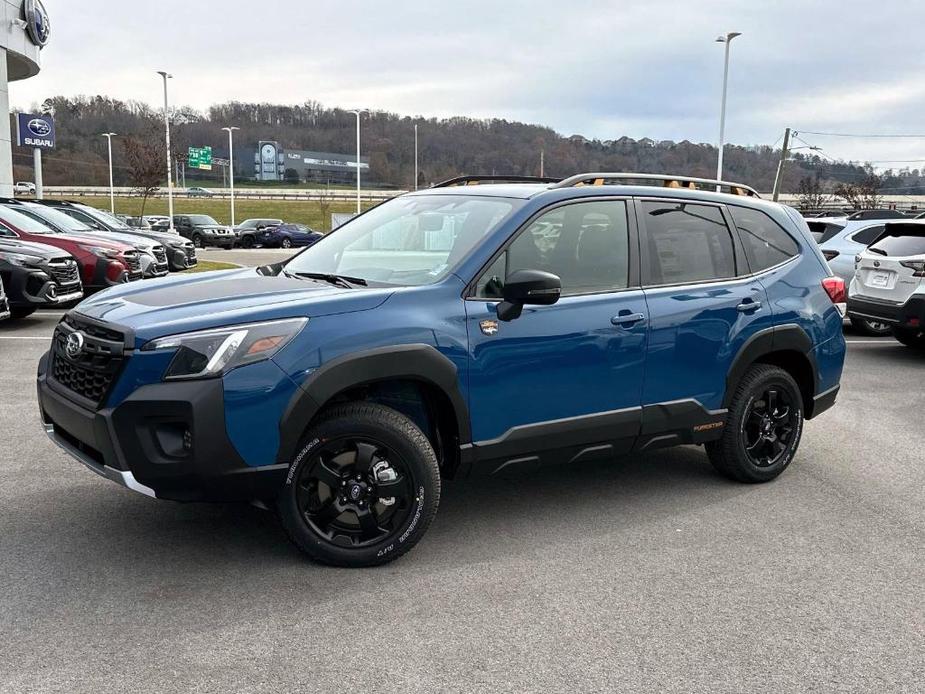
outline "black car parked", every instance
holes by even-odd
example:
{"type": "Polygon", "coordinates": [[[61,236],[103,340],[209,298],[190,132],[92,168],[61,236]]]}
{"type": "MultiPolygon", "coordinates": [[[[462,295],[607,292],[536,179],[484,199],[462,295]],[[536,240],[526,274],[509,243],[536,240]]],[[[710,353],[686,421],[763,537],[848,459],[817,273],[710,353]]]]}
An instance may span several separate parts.
{"type": "MultiPolygon", "coordinates": [[[[11,318],[23,318],[33,313],[36,309],[73,302],[84,296],[77,262],[73,257],[57,248],[43,244],[32,243],[0,236],[0,277],[5,290],[11,318]]],[[[0,314],[2,314],[2,302],[0,302],[0,314]]]]}
{"type": "Polygon", "coordinates": [[[173,219],[174,227],[180,235],[192,241],[197,248],[203,248],[209,246],[214,246],[229,249],[235,246],[237,239],[237,235],[231,227],[218,223],[212,216],[197,214],[189,215],[175,215],[173,219]]]}

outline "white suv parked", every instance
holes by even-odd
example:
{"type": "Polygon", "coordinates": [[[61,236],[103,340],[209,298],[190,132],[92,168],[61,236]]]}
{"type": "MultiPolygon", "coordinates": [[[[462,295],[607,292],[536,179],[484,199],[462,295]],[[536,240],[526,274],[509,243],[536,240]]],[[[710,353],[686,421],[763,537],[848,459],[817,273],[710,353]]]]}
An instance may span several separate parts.
{"type": "Polygon", "coordinates": [[[881,236],[866,249],[856,256],[855,275],[849,286],[848,315],[853,317],[885,322],[891,325],[893,336],[907,346],[925,350],[925,220],[887,223],[881,236]]]}

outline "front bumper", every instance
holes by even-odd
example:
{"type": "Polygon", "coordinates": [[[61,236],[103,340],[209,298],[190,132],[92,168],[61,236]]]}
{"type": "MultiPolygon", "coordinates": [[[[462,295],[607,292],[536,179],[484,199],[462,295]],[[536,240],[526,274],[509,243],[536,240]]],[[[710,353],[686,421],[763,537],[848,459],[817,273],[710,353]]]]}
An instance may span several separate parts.
{"type": "Polygon", "coordinates": [[[57,281],[44,270],[21,268],[14,268],[10,274],[6,293],[9,305],[14,308],[23,308],[53,306],[77,300],[83,297],[83,290],[79,281],[66,285],[59,285],[57,281]]]}
{"type": "Polygon", "coordinates": [[[848,315],[856,317],[884,322],[900,327],[920,327],[925,324],[925,296],[915,294],[902,304],[878,300],[863,296],[849,297],[848,304],[848,315]]]}
{"type": "Polygon", "coordinates": [[[142,385],[117,406],[92,410],[74,400],[66,389],[49,376],[49,357],[47,353],[40,362],[37,380],[38,401],[45,431],[57,445],[94,472],[125,487],[153,497],[178,501],[247,501],[272,499],[283,484],[289,466],[281,464],[253,467],[247,465],[229,440],[226,430],[222,379],[142,385]]]}

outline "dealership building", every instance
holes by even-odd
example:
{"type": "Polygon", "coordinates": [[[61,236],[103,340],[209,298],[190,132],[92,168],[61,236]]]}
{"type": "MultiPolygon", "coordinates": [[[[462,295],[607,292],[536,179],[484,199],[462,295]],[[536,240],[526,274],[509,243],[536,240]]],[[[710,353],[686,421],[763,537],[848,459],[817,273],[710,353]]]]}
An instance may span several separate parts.
{"type": "MultiPolygon", "coordinates": [[[[8,82],[25,79],[38,74],[40,67],[40,50],[48,42],[50,27],[47,13],[40,0],[0,0],[0,109],[0,113],[10,114],[8,82]]],[[[0,197],[11,197],[13,193],[12,148],[12,135],[9,117],[0,118],[0,197]]]]}
{"type": "MultiPolygon", "coordinates": [[[[285,149],[276,142],[262,141],[255,147],[235,149],[235,177],[248,178],[260,181],[280,181],[291,180],[296,174],[301,182],[340,183],[349,183],[357,181],[357,162],[355,154],[343,154],[289,149],[285,149]]],[[[360,157],[359,169],[362,178],[369,172],[369,157],[360,157]]]]}

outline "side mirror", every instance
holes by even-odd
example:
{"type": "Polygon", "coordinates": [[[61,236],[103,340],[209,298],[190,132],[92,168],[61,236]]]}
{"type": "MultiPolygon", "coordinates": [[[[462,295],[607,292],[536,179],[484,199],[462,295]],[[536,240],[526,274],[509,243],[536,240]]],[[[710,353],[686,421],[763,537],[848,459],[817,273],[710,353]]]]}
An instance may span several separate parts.
{"type": "Polygon", "coordinates": [[[551,273],[537,270],[524,269],[515,271],[508,276],[505,282],[502,294],[503,300],[497,307],[498,318],[503,321],[510,321],[519,318],[525,305],[553,305],[559,300],[561,293],[561,281],[559,277],[551,273]]]}

